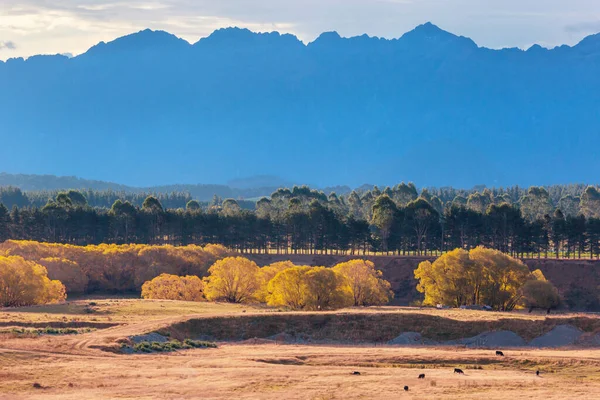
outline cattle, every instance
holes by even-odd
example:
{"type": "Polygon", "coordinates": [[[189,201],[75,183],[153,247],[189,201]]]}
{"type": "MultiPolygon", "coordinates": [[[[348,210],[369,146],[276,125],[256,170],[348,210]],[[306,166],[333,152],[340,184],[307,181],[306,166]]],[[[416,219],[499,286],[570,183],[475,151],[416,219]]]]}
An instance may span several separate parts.
{"type": "Polygon", "coordinates": [[[425,374],[420,374],[418,377],[418,379],[425,379],[425,374]]]}
{"type": "Polygon", "coordinates": [[[353,370],[352,375],[360,375],[362,374],[358,371],[354,371],[353,370]]]}
{"type": "Polygon", "coordinates": [[[503,352],[501,351],[496,351],[496,356],[504,356],[503,352]]]}
{"type": "Polygon", "coordinates": [[[539,376],[540,375],[540,371],[538,369],[536,372],[536,376],[539,376]]]}
{"type": "Polygon", "coordinates": [[[404,386],[404,391],[408,391],[409,389],[409,387],[408,386],[404,386]]]}
{"type": "Polygon", "coordinates": [[[455,368],[454,371],[454,373],[460,374],[464,374],[463,370],[458,368],[455,368]]]}

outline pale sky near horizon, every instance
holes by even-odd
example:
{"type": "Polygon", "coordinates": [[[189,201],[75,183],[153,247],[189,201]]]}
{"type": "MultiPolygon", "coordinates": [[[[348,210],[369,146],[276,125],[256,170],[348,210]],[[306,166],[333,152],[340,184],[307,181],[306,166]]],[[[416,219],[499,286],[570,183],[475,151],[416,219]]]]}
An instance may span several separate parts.
{"type": "Polygon", "coordinates": [[[322,32],[336,30],[343,36],[369,35],[390,38],[398,37],[418,25],[429,21],[450,32],[472,38],[478,45],[492,48],[513,47],[527,48],[536,43],[546,47],[552,47],[563,44],[573,45],[589,34],[600,32],[600,1],[596,0],[0,0],[0,60],[42,54],[72,53],[76,56],[101,41],[109,41],[121,36],[147,28],[165,30],[192,43],[221,27],[236,26],[249,28],[254,31],[277,31],[295,34],[305,42],[310,42],[322,32]]]}

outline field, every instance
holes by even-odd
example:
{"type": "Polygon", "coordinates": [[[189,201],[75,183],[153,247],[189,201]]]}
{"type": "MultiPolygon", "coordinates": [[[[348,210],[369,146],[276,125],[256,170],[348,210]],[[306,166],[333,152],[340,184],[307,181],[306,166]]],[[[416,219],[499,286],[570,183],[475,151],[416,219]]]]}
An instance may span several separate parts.
{"type": "MultiPolygon", "coordinates": [[[[364,310],[349,309],[331,313],[287,313],[276,310],[238,305],[165,301],[146,301],[122,298],[103,299],[86,298],[59,305],[0,310],[0,399],[15,399],[148,399],[153,398],[258,399],[436,399],[515,399],[539,398],[550,399],[597,398],[600,394],[600,350],[573,347],[559,350],[518,348],[504,349],[505,357],[496,357],[493,350],[442,346],[418,347],[400,347],[358,341],[378,331],[391,331],[397,323],[418,325],[435,324],[445,337],[455,337],[470,334],[479,329],[511,327],[530,337],[566,321],[579,325],[585,330],[596,331],[599,317],[591,315],[552,315],[512,313],[491,313],[462,310],[422,310],[415,308],[383,307],[364,310]],[[170,353],[119,354],[117,342],[124,342],[131,336],[157,331],[176,336],[197,325],[200,321],[222,335],[233,335],[238,328],[239,341],[219,340],[217,348],[182,350],[170,353]],[[282,319],[291,325],[308,329],[306,321],[326,321],[332,326],[347,327],[359,320],[380,321],[372,333],[357,333],[365,328],[354,324],[356,333],[346,332],[345,340],[305,344],[285,344],[260,337],[278,329],[276,322],[282,319]],[[39,335],[22,331],[48,327],[84,329],[78,334],[39,335]],[[455,367],[464,369],[465,375],[453,374],[455,367]],[[253,333],[248,332],[249,326],[255,326],[253,333]],[[256,333],[258,338],[245,338],[256,333]],[[417,379],[422,372],[426,379],[417,379]]],[[[324,335],[328,329],[320,322],[309,327],[314,335],[324,335]]],[[[435,329],[423,327],[424,331],[434,335],[435,329]]]]}

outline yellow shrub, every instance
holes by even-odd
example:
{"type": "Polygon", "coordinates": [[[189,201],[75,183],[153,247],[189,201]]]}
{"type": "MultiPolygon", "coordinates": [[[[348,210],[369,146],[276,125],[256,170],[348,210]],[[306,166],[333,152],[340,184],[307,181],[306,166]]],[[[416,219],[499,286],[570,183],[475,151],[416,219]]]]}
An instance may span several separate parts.
{"type": "Polygon", "coordinates": [[[196,276],[179,276],[167,274],[161,274],[161,275],[143,284],[141,295],[143,299],[163,299],[172,300],[195,301],[205,301],[203,291],[204,286],[201,279],[196,276]]]}
{"type": "Polygon", "coordinates": [[[209,268],[209,275],[205,280],[206,285],[205,292],[207,299],[211,300],[232,302],[233,303],[246,303],[255,301],[255,296],[260,286],[259,274],[260,270],[256,263],[243,257],[229,257],[218,261],[209,268]]]}
{"type": "Polygon", "coordinates": [[[342,275],[346,280],[353,299],[353,305],[358,306],[382,305],[389,302],[393,296],[393,292],[390,290],[391,284],[382,278],[382,272],[375,269],[373,262],[366,260],[350,260],[350,261],[338,264],[332,269],[342,275]]]}
{"type": "Polygon", "coordinates": [[[21,257],[17,256],[9,256],[7,257],[0,257],[0,305],[4,307],[10,307],[52,303],[60,302],[66,300],[65,288],[60,281],[54,280],[50,280],[47,276],[46,268],[38,264],[31,261],[27,261],[21,257]]]}

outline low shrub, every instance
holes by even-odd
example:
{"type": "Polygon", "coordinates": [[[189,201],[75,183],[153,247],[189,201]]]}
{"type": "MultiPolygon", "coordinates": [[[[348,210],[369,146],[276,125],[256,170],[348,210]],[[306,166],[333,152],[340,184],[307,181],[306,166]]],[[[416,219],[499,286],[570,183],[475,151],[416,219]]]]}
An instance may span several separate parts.
{"type": "Polygon", "coordinates": [[[86,333],[91,332],[95,330],[94,328],[60,328],[47,327],[43,328],[15,328],[4,330],[0,330],[0,334],[13,334],[18,336],[45,335],[72,335],[86,333]]]}
{"type": "MultiPolygon", "coordinates": [[[[170,352],[183,349],[202,348],[216,348],[217,346],[215,343],[203,341],[199,341],[188,339],[186,339],[182,342],[176,340],[172,340],[164,343],[158,342],[148,342],[146,341],[135,344],[132,348],[134,352],[142,353],[165,352],[170,352]]],[[[132,347],[122,343],[121,348],[124,350],[132,347]]]]}

